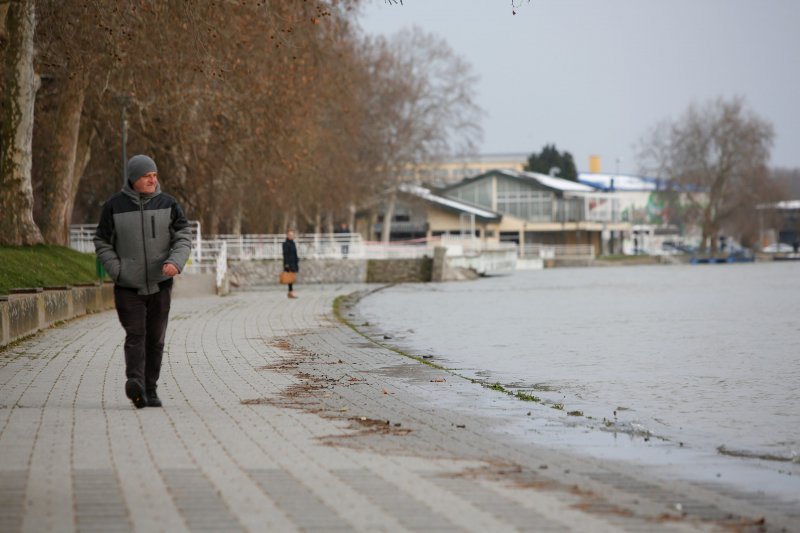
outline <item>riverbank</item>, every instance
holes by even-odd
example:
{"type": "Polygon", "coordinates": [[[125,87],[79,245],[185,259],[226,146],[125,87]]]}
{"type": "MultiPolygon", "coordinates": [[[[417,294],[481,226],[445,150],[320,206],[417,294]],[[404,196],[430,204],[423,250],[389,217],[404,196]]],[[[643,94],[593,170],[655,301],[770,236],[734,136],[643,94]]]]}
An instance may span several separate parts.
{"type": "Polygon", "coordinates": [[[0,505],[0,520],[5,530],[112,529],[181,531],[199,529],[264,531],[338,528],[367,531],[382,530],[453,529],[469,531],[544,529],[584,531],[646,530],[685,531],[724,527],[793,529],[799,508],[765,494],[731,489],[721,480],[711,484],[673,478],[666,469],[586,456],[519,440],[507,430],[515,417],[549,423],[525,403],[380,346],[338,321],[331,306],[337,297],[340,316],[354,320],[351,293],[375,286],[298,286],[300,299],[288,301],[280,288],[174,301],[159,392],[166,407],[135,410],[123,394],[122,331],[113,312],[98,313],[43,332],[0,353],[0,488],[5,496],[0,505]]]}
{"type": "MultiPolygon", "coordinates": [[[[369,323],[371,334],[402,349],[489,387],[536,401],[588,435],[613,433],[662,442],[684,469],[700,467],[692,454],[705,455],[717,473],[726,476],[740,469],[745,460],[721,460],[720,454],[751,458],[757,467],[773,476],[761,476],[757,488],[773,492],[783,485],[786,494],[800,493],[800,485],[791,482],[800,474],[797,403],[798,372],[797,294],[790,282],[798,273],[794,264],[749,264],[738,265],[597,269],[558,269],[487,279],[474,283],[432,286],[412,284],[392,287],[364,298],[358,309],[360,322],[369,323]]],[[[583,441],[567,439],[559,429],[550,437],[529,424],[519,423],[519,434],[579,449],[583,441]]],[[[637,461],[640,450],[610,446],[595,453],[623,453],[637,461]]],[[[584,446],[595,454],[593,441],[584,446]]],[[[650,453],[645,445],[640,453],[650,453]]]]}

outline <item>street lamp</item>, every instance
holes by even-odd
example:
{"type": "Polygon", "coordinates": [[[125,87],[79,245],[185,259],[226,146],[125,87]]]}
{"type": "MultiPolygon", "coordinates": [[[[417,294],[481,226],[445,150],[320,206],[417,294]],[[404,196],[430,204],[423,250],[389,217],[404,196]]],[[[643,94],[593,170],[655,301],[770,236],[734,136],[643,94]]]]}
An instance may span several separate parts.
{"type": "Polygon", "coordinates": [[[614,177],[612,177],[610,184],[610,190],[614,192],[615,184],[615,179],[618,177],[619,173],[619,168],[621,161],[622,163],[622,158],[618,156],[615,161],[615,173],[614,177]]]}
{"type": "Polygon", "coordinates": [[[127,137],[127,107],[129,107],[131,103],[131,97],[126,94],[118,94],[113,98],[121,107],[121,144],[122,166],[123,185],[127,180],[127,157],[126,153],[127,137]]]}

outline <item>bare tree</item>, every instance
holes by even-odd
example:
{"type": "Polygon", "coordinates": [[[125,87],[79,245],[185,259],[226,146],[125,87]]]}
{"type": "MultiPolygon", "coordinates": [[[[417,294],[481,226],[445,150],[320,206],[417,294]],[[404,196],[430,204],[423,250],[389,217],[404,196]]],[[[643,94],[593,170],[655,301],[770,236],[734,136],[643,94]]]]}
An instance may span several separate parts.
{"type": "Polygon", "coordinates": [[[383,181],[390,191],[383,223],[381,239],[385,242],[389,241],[397,191],[400,184],[411,179],[414,165],[440,157],[446,154],[470,151],[481,134],[479,119],[482,113],[474,98],[474,90],[477,79],[468,64],[455,54],[445,41],[416,28],[396,34],[390,42],[379,38],[371,43],[373,84],[374,125],[384,151],[382,159],[383,181]]]}
{"type": "MultiPolygon", "coordinates": [[[[310,0],[302,2],[154,2],[139,0],[121,3],[108,0],[63,3],[57,0],[34,0],[41,21],[36,30],[36,66],[44,81],[35,103],[33,189],[38,208],[34,213],[49,242],[66,243],[70,222],[96,219],[100,203],[120,185],[120,110],[124,100],[128,118],[128,153],[142,152],[154,155],[168,190],[180,199],[190,216],[202,221],[204,233],[281,230],[288,224],[301,224],[297,229],[321,231],[352,216],[354,205],[369,195],[398,183],[411,165],[466,146],[477,135],[476,108],[470,96],[475,79],[444,43],[418,32],[398,37],[397,44],[364,42],[351,24],[351,9],[359,0],[310,0]]],[[[19,194],[0,193],[2,200],[20,208],[19,194]]],[[[0,17],[10,4],[0,1],[0,17]]]]}
{"type": "Polygon", "coordinates": [[[771,172],[772,179],[778,183],[786,192],[787,198],[800,199],[800,168],[773,168],[771,172]]]}
{"type": "Polygon", "coordinates": [[[34,0],[19,0],[8,5],[6,16],[6,31],[8,43],[4,51],[4,89],[2,121],[0,121],[0,228],[0,244],[13,245],[30,245],[42,242],[41,232],[33,219],[33,196],[31,176],[32,156],[32,143],[35,95],[40,82],[34,72],[34,36],[36,20],[34,0]]]}
{"type": "Polygon", "coordinates": [[[37,94],[33,141],[34,161],[32,170],[36,201],[34,215],[46,242],[67,246],[75,196],[82,176],[91,156],[91,144],[96,131],[92,123],[93,97],[98,92],[90,90],[90,80],[101,79],[116,66],[113,57],[113,42],[122,38],[119,32],[107,31],[122,21],[121,12],[111,2],[64,2],[56,0],[37,0],[37,11],[39,18],[36,37],[37,57],[37,70],[42,80],[42,86],[37,94]]]}
{"type": "Polygon", "coordinates": [[[700,107],[692,104],[680,119],[673,121],[665,121],[657,125],[640,143],[640,159],[646,171],[653,171],[666,178],[678,188],[697,216],[702,232],[701,251],[717,252],[717,237],[724,225],[731,222],[737,213],[753,208],[757,204],[773,197],[776,193],[768,176],[767,164],[774,135],[772,125],[749,110],[741,98],[726,99],[718,98],[700,107]]]}

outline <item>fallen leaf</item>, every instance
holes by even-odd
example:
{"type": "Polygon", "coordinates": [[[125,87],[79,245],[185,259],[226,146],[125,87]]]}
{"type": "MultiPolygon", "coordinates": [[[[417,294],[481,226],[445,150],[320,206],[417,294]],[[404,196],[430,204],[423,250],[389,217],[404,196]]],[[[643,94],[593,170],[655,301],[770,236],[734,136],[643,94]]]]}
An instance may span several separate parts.
{"type": "Polygon", "coordinates": [[[446,382],[446,379],[444,378],[437,378],[429,380],[432,382],[438,382],[436,383],[442,382],[446,382]]]}
{"type": "Polygon", "coordinates": [[[349,408],[347,407],[343,407],[338,411],[342,412],[345,412],[349,410],[349,408]]]}

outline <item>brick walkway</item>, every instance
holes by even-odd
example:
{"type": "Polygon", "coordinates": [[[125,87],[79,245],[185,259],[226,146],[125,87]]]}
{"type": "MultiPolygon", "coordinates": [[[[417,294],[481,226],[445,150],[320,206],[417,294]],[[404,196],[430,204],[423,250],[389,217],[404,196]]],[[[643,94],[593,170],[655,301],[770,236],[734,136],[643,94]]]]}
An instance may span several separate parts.
{"type": "Polygon", "coordinates": [[[507,438],[502,432],[502,417],[486,417],[478,407],[497,393],[375,345],[335,320],[331,305],[335,297],[358,289],[353,286],[303,286],[300,299],[289,302],[278,288],[223,297],[174,300],[160,390],[165,407],[136,410],[124,396],[123,333],[113,312],[89,316],[50,330],[0,352],[0,531],[309,531],[313,530],[620,531],[710,531],[732,526],[744,530],[798,530],[800,506],[694,483],[660,479],[630,465],[583,458],[507,438]],[[764,527],[752,522],[766,516],[764,527]]]}

